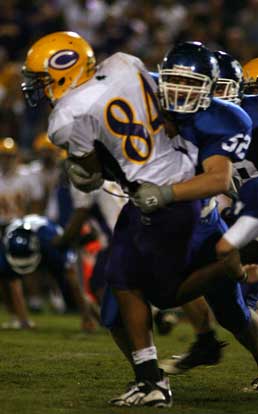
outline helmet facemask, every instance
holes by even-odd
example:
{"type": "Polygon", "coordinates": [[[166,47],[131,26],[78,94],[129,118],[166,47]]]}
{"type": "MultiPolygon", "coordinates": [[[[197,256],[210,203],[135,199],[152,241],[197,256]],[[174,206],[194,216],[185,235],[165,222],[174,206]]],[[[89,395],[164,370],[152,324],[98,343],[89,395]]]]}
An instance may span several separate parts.
{"type": "Polygon", "coordinates": [[[223,78],[219,78],[216,84],[214,91],[214,96],[224,100],[232,102],[239,105],[241,101],[240,96],[239,98],[240,90],[240,86],[238,82],[232,79],[223,78]]]}
{"type": "Polygon", "coordinates": [[[41,254],[39,253],[34,253],[28,257],[24,258],[15,257],[10,254],[6,254],[6,258],[12,269],[17,273],[22,275],[25,274],[29,274],[35,271],[37,268],[41,260],[41,254]]]}
{"type": "Polygon", "coordinates": [[[23,93],[26,100],[31,107],[36,107],[40,101],[46,98],[45,89],[54,82],[50,75],[45,72],[34,72],[23,69],[22,73],[24,77],[24,82],[22,82],[21,87],[23,93]]]}
{"type": "Polygon", "coordinates": [[[244,81],[244,93],[247,95],[258,95],[258,79],[254,80],[256,81],[244,81]]]}
{"type": "Polygon", "coordinates": [[[193,113],[201,109],[206,109],[210,104],[211,91],[213,83],[208,76],[198,73],[193,72],[187,68],[161,69],[159,66],[159,90],[162,108],[165,110],[181,113],[193,113]]]}
{"type": "Polygon", "coordinates": [[[96,63],[94,53],[88,42],[76,33],[72,32],[55,32],[43,37],[33,44],[27,54],[23,72],[25,79],[22,85],[22,89],[26,99],[30,106],[37,106],[38,102],[45,96],[50,102],[53,105],[71,90],[90,80],[93,76],[96,70],[96,63]]]}
{"type": "Polygon", "coordinates": [[[41,260],[40,242],[36,234],[30,230],[25,228],[23,224],[16,226],[17,221],[8,225],[4,239],[5,255],[7,261],[11,267],[16,273],[21,274],[28,274],[34,272],[37,268],[41,260]]]}

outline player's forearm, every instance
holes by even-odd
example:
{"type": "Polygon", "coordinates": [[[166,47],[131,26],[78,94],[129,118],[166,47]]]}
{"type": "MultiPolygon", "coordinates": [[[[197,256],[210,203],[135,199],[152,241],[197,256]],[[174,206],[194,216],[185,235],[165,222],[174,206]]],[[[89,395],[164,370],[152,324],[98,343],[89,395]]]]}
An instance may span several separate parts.
{"type": "Polygon", "coordinates": [[[198,175],[185,182],[180,183],[172,185],[173,193],[173,197],[175,201],[183,201],[190,200],[199,199],[220,194],[225,192],[229,190],[230,186],[230,177],[232,176],[218,173],[204,173],[199,175],[198,175]]]}
{"type": "Polygon", "coordinates": [[[217,242],[216,247],[216,253],[218,258],[220,258],[226,255],[227,254],[231,253],[236,247],[234,246],[223,237],[217,242]]]}

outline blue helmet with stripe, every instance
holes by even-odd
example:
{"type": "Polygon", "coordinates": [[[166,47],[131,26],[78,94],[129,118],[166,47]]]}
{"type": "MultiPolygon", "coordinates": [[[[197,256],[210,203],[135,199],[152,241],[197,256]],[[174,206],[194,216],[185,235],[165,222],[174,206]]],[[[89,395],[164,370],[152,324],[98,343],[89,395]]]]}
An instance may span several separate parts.
{"type": "Polygon", "coordinates": [[[161,105],[164,110],[183,113],[193,113],[201,109],[205,109],[210,105],[213,89],[219,75],[219,71],[217,59],[211,51],[200,42],[185,42],[176,46],[167,53],[159,69],[159,89],[161,105]]]}
{"type": "Polygon", "coordinates": [[[243,95],[243,72],[241,64],[233,57],[229,54],[223,51],[216,51],[214,53],[218,61],[220,74],[218,79],[216,83],[216,86],[213,94],[221,99],[230,101],[240,105],[243,95]]]}

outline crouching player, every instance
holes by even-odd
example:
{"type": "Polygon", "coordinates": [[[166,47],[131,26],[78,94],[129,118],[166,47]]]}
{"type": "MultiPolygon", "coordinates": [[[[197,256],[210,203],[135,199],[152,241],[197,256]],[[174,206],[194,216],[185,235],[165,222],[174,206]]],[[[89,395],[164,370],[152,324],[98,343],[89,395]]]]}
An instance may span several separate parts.
{"type": "Polygon", "coordinates": [[[0,280],[5,283],[9,283],[11,294],[12,307],[20,328],[32,327],[28,320],[27,310],[22,288],[21,281],[26,275],[35,273],[36,278],[36,271],[44,271],[57,280],[59,286],[68,283],[81,315],[83,330],[90,332],[94,331],[96,326],[96,321],[91,313],[91,307],[84,295],[78,280],[75,265],[75,254],[69,249],[60,250],[54,246],[52,242],[56,236],[62,232],[62,228],[49,220],[45,217],[36,215],[28,215],[20,219],[13,220],[7,228],[1,247],[0,254],[0,280]]]}

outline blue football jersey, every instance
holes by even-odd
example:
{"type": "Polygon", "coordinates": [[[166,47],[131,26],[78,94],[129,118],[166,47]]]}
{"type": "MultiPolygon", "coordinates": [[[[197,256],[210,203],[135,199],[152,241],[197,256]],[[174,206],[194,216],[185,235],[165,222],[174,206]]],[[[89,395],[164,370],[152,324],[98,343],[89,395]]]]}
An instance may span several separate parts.
{"type": "Polygon", "coordinates": [[[234,210],[236,215],[241,216],[245,215],[246,216],[251,216],[257,218],[258,218],[258,177],[254,178],[252,178],[243,184],[239,191],[239,197],[241,205],[239,203],[239,207],[237,211],[236,206],[237,208],[237,202],[234,210]]]}
{"type": "Polygon", "coordinates": [[[258,95],[244,95],[242,100],[241,102],[241,106],[247,113],[250,117],[253,123],[253,129],[254,129],[258,127],[258,95]]]}
{"type": "Polygon", "coordinates": [[[252,132],[252,140],[246,154],[246,158],[242,161],[236,162],[234,165],[234,175],[240,180],[240,184],[245,182],[252,177],[257,177],[258,175],[258,122],[258,95],[245,95],[241,103],[241,107],[246,111],[252,120],[253,125],[252,132]]]}
{"type": "MultiPolygon", "coordinates": [[[[173,114],[173,120],[176,122],[179,134],[173,140],[175,149],[186,151],[191,158],[196,167],[197,174],[202,172],[202,162],[212,156],[219,155],[226,156],[233,162],[239,161],[243,160],[245,156],[251,141],[250,133],[251,135],[252,122],[250,118],[243,109],[234,104],[218,99],[214,98],[208,108],[192,114],[173,114]]],[[[202,201],[204,207],[210,203],[209,198],[202,201]]]]}
{"type": "Polygon", "coordinates": [[[215,155],[220,155],[228,157],[233,162],[240,161],[244,159],[251,141],[252,122],[249,116],[243,109],[232,103],[213,98],[210,106],[205,110],[201,110],[191,114],[174,114],[173,118],[176,122],[180,137],[175,138],[179,143],[185,141],[185,146],[191,157],[195,162],[197,168],[201,170],[201,165],[204,160],[215,155]]]}
{"type": "MultiPolygon", "coordinates": [[[[195,113],[188,114],[172,113],[167,113],[168,119],[171,115],[171,121],[176,123],[180,135],[172,139],[174,140],[176,149],[186,152],[196,165],[197,171],[201,171],[201,163],[207,158],[214,155],[223,155],[229,157],[234,162],[243,160],[246,156],[251,140],[251,133],[255,125],[258,126],[258,118],[254,122],[255,113],[258,103],[258,96],[251,95],[248,100],[244,98],[242,108],[230,102],[216,98],[212,98],[210,106],[205,110],[200,110],[195,113]]],[[[158,84],[159,74],[156,72],[149,72],[155,82],[158,84]]]]}

